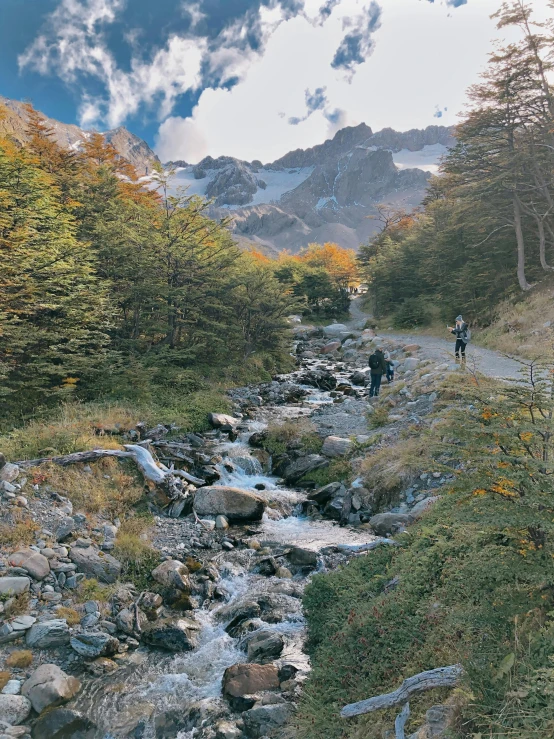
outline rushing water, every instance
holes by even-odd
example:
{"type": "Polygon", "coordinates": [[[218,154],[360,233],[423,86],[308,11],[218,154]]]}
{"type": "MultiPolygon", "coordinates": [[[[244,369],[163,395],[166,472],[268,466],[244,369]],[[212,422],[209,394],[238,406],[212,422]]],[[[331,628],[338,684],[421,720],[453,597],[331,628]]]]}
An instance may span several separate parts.
{"type": "MultiPolygon", "coordinates": [[[[129,655],[123,666],[114,674],[89,680],[72,706],[84,713],[96,722],[107,739],[131,736],[147,739],[155,736],[154,717],[174,708],[184,715],[195,703],[221,700],[221,681],[224,670],[231,665],[245,661],[245,654],[239,649],[239,641],[230,637],[225,630],[225,622],[218,619],[218,611],[224,606],[267,592],[279,592],[285,581],[248,572],[248,559],[255,554],[251,550],[236,550],[225,554],[225,567],[219,555],[217,563],[223,576],[217,585],[228,594],[224,604],[210,605],[195,612],[195,617],[202,626],[199,648],[189,653],[169,655],[142,647],[129,655]]],[[[302,404],[261,409],[257,419],[246,422],[246,428],[235,442],[206,442],[210,454],[220,455],[224,460],[218,466],[221,477],[220,484],[229,485],[252,491],[268,500],[272,516],[265,513],[256,537],[263,542],[300,545],[318,551],[327,546],[339,544],[363,544],[375,538],[347,527],[340,527],[331,521],[313,520],[301,515],[301,503],[305,498],[305,493],[280,487],[276,478],[264,472],[263,465],[252,453],[247,441],[250,434],[263,429],[272,418],[285,419],[310,414],[315,407],[334,402],[329,393],[307,387],[309,394],[302,404]],[[273,507],[277,501],[281,510],[290,511],[292,515],[285,516],[278,514],[273,507]]],[[[259,626],[278,630],[285,638],[285,649],[281,657],[306,671],[310,668],[302,649],[304,630],[303,618],[298,613],[279,623],[266,624],[260,619],[259,626]]],[[[179,739],[194,739],[197,730],[191,725],[178,734],[179,739]]]]}

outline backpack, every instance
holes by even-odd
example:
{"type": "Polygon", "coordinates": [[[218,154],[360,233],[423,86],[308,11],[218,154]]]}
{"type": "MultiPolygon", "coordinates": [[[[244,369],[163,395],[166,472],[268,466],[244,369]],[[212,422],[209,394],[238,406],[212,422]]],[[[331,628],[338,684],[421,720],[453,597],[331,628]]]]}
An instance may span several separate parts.
{"type": "Polygon", "coordinates": [[[373,370],[381,368],[381,361],[379,357],[375,354],[372,354],[369,358],[368,362],[369,368],[373,370]]]}
{"type": "Polygon", "coordinates": [[[468,328],[466,328],[463,334],[463,340],[465,343],[469,343],[471,340],[471,330],[468,328]]]}

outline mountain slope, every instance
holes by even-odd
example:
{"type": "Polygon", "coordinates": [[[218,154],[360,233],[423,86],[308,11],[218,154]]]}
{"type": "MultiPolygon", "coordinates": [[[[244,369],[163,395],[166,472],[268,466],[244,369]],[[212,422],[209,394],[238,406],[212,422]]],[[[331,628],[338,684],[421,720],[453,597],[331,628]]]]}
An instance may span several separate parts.
{"type": "MultiPolygon", "coordinates": [[[[104,132],[104,138],[113,145],[120,155],[134,166],[141,177],[148,174],[151,169],[153,162],[159,161],[157,156],[144,141],[123,127],[104,132]]],[[[0,123],[0,131],[7,133],[22,145],[26,139],[26,114],[24,104],[18,101],[0,96],[0,105],[5,109],[5,118],[0,123]]],[[[47,122],[54,132],[57,143],[64,148],[73,148],[78,149],[81,143],[91,133],[80,129],[77,125],[63,123],[45,116],[47,122]]]]}
{"type": "Polygon", "coordinates": [[[430,176],[438,170],[438,161],[454,140],[451,128],[436,126],[401,133],[388,129],[375,133],[365,124],[340,130],[332,139],[309,149],[292,151],[274,162],[263,166],[259,160],[249,163],[230,157],[206,158],[195,166],[177,162],[177,183],[186,187],[190,193],[213,199],[212,212],[214,216],[232,216],[234,234],[239,242],[252,243],[269,253],[286,249],[295,252],[312,242],[336,241],[341,246],[355,249],[377,230],[379,224],[370,217],[376,214],[376,205],[383,202],[399,208],[411,209],[420,204],[430,176]]]}

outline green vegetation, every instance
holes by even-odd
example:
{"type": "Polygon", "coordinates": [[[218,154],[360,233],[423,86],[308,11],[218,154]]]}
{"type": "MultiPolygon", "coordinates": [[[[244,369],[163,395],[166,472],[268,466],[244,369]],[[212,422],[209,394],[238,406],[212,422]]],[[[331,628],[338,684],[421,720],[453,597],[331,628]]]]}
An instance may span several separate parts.
{"type": "Polygon", "coordinates": [[[147,590],[151,585],[150,572],[157,567],[161,560],[161,556],[148,540],[148,532],[153,523],[152,516],[133,516],[123,522],[118,532],[113,553],[122,564],[121,581],[126,582],[131,582],[140,590],[147,590]]]}
{"type": "Polygon", "coordinates": [[[275,425],[271,425],[264,434],[261,442],[262,448],[266,450],[269,454],[281,454],[292,448],[301,450],[307,453],[317,453],[322,450],[323,440],[316,432],[315,427],[311,422],[306,419],[287,420],[283,424],[275,425]]]}
{"type": "Polygon", "coordinates": [[[94,578],[89,578],[83,580],[75,592],[77,601],[81,603],[84,603],[90,600],[95,600],[105,604],[110,598],[114,592],[115,586],[111,585],[104,585],[94,578]]]}
{"type": "Polygon", "coordinates": [[[525,292],[548,275],[553,257],[554,220],[553,145],[554,97],[549,81],[554,43],[554,26],[534,24],[531,7],[519,0],[504,3],[496,15],[499,29],[506,28],[520,40],[493,51],[483,80],[469,90],[471,107],[456,130],[456,144],[441,163],[441,175],[432,180],[421,210],[410,214],[381,206],[382,232],[360,251],[360,263],[364,278],[370,285],[372,303],[377,316],[387,316],[398,329],[449,321],[460,312],[474,324],[487,325],[498,315],[498,303],[521,291],[525,292]]]}
{"type": "MultiPolygon", "coordinates": [[[[455,479],[432,509],[401,538],[402,547],[378,550],[331,574],[315,576],[305,595],[313,673],[307,684],[299,715],[300,738],[378,739],[394,723],[394,710],[347,721],[337,715],[344,704],[394,689],[407,677],[426,669],[461,662],[465,670],[464,682],[455,696],[457,710],[451,737],[495,736],[528,739],[549,736],[554,725],[552,646],[554,639],[554,585],[552,565],[554,554],[554,404],[548,379],[553,367],[531,366],[518,383],[507,385],[466,377],[445,391],[447,404],[458,401],[445,420],[423,437],[413,436],[369,458],[364,481],[376,489],[389,479],[391,492],[417,470],[450,469],[455,479]],[[395,577],[397,587],[384,588],[395,577]]],[[[448,698],[450,691],[437,691],[414,700],[407,734],[421,725],[425,709],[448,698]]]]}

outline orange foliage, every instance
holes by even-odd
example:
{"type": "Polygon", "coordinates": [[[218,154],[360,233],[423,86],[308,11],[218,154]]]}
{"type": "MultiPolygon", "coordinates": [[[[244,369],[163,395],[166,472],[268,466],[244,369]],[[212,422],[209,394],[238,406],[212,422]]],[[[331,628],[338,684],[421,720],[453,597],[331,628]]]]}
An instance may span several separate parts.
{"type": "Polygon", "coordinates": [[[358,284],[359,278],[356,254],[353,249],[345,249],[334,243],[328,242],[322,245],[315,243],[309,244],[307,248],[297,255],[291,255],[287,252],[282,252],[279,258],[280,262],[297,262],[313,268],[322,268],[328,273],[335,284],[340,287],[346,287],[358,284]]]}

